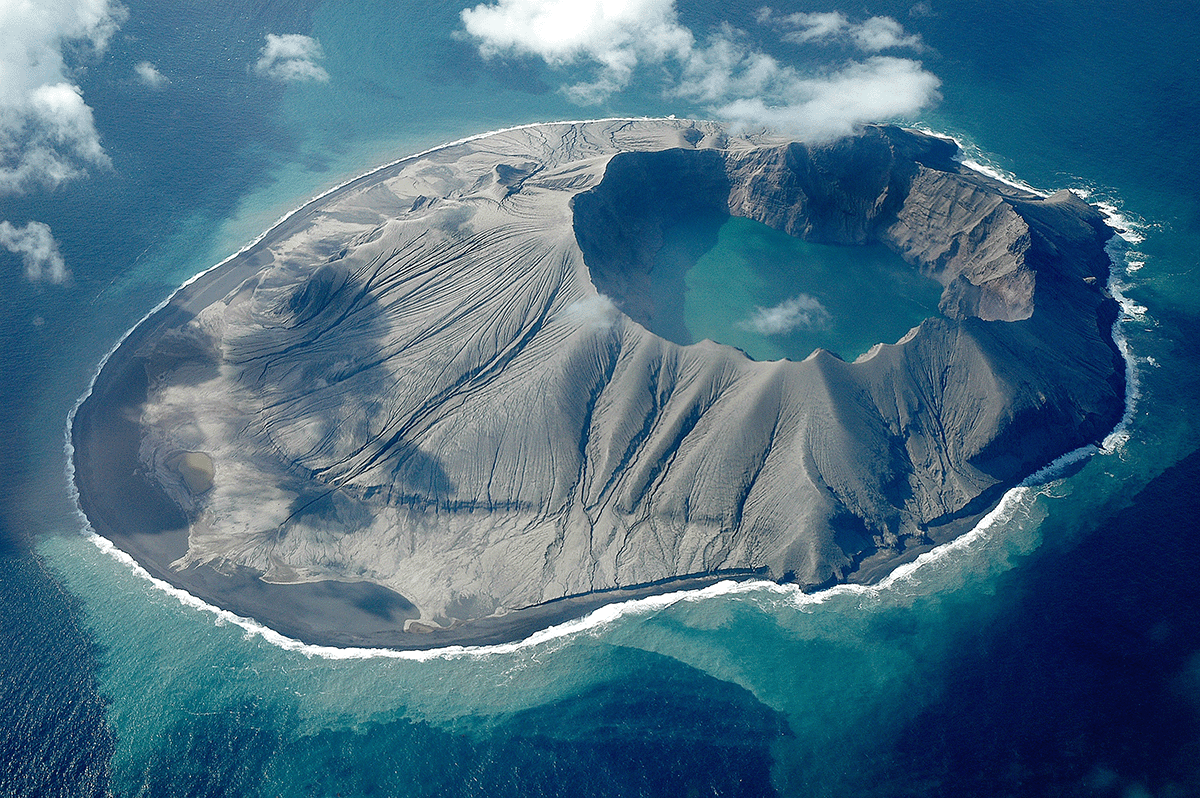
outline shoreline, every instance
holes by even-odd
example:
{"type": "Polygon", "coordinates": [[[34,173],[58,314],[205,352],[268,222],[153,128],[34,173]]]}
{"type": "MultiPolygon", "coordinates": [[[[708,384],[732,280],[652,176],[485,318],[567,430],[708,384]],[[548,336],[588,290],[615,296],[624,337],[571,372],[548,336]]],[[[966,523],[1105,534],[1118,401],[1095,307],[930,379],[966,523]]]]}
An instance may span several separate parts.
{"type": "MultiPolygon", "coordinates": [[[[146,376],[138,351],[144,343],[165,330],[185,323],[199,310],[224,297],[261,268],[260,253],[273,242],[288,236],[308,222],[326,203],[370,180],[377,180],[413,160],[500,132],[563,122],[522,125],[464,138],[378,166],[313,198],[287,214],[245,248],[192,277],[124,334],[102,361],[89,386],[68,417],[68,474],[77,507],[95,534],[126,555],[153,580],[159,580],[217,610],[247,619],[283,637],[309,646],[404,651],[434,651],[451,647],[491,646],[519,641],[568,621],[578,620],[602,606],[684,591],[697,591],[725,581],[761,581],[763,569],[686,575],[641,585],[565,597],[454,627],[422,633],[403,630],[407,620],[416,618],[412,605],[399,594],[373,583],[325,580],[292,584],[264,583],[253,570],[238,567],[227,573],[205,565],[174,571],[169,565],[187,551],[187,521],[162,490],[142,479],[136,440],[122,434],[134,426],[129,416],[145,400],[146,376]],[[80,442],[85,440],[90,456],[80,455],[80,442]],[[124,515],[102,510],[124,505],[124,515]]],[[[982,527],[1019,485],[1011,484],[981,510],[955,522],[956,535],[863,565],[846,577],[848,585],[878,585],[982,527]]],[[[1020,483],[1020,487],[1054,467],[1052,463],[1020,483]]],[[[1061,457],[1086,457],[1087,446],[1061,457]]],[[[1130,405],[1130,381],[1126,382],[1126,410],[1130,405]]],[[[1122,350],[1128,368],[1133,368],[1129,355],[1122,350]]]]}
{"type": "MultiPolygon", "coordinates": [[[[402,595],[374,583],[325,580],[288,584],[263,582],[252,569],[237,567],[225,572],[206,565],[174,570],[169,565],[186,552],[188,529],[183,514],[161,489],[143,478],[135,441],[130,440],[133,423],[128,418],[145,396],[145,372],[136,352],[142,343],[163,329],[185,321],[191,315],[173,300],[191,284],[183,286],[166,306],[151,314],[125,336],[98,372],[91,389],[73,411],[69,428],[72,476],[76,505],[92,531],[128,557],[150,578],[182,591],[205,606],[257,624],[286,639],[321,648],[408,652],[441,650],[453,647],[484,647],[515,643],[562,624],[581,619],[604,606],[682,592],[694,593],[725,581],[761,582],[806,592],[763,577],[765,569],[686,575],[644,584],[564,597],[469,622],[461,626],[422,632],[405,631],[405,621],[418,617],[402,595]],[[118,501],[125,505],[125,512],[112,512],[118,501]],[[127,507],[136,507],[142,512],[129,514],[127,507]],[[83,456],[81,448],[97,456],[83,456]]],[[[1006,500],[1011,487],[982,509],[951,525],[960,531],[934,544],[917,547],[879,561],[863,562],[844,582],[860,588],[885,583],[890,576],[971,533],[1006,500]]],[[[812,596],[838,587],[836,583],[811,592],[812,596]]]]}
{"type": "Polygon", "coordinates": [[[413,650],[460,645],[485,645],[513,642],[540,630],[583,616],[604,604],[682,590],[697,589],[731,579],[751,579],[761,574],[757,570],[683,576],[650,584],[566,597],[472,622],[464,627],[418,633],[404,631],[405,621],[418,617],[410,603],[399,594],[373,583],[326,580],[289,584],[263,582],[253,570],[239,567],[223,572],[205,564],[175,571],[169,565],[187,551],[187,520],[161,489],[144,479],[137,457],[137,441],[129,415],[144,397],[145,381],[136,353],[139,343],[181,317],[178,308],[149,324],[140,326],[108,360],[96,384],[101,392],[92,391],[73,413],[71,428],[73,476],[77,505],[93,531],[133,559],[147,573],[209,604],[254,620],[286,636],[311,645],[344,647],[356,646],[413,650]]]}
{"type": "MultiPolygon", "coordinates": [[[[499,133],[542,126],[580,124],[569,121],[519,125],[469,136],[380,165],[315,196],[291,211],[239,251],[188,279],[126,332],[101,361],[87,389],[67,418],[67,476],[75,504],[92,531],[126,554],[153,579],[161,580],[209,605],[255,621],[280,634],[309,645],[410,650],[512,643],[533,633],[585,615],[604,604],[708,586],[731,579],[752,579],[761,571],[736,571],[676,577],[651,583],[566,597],[473,621],[465,626],[419,632],[404,632],[405,622],[419,617],[411,603],[401,595],[376,583],[321,580],[290,584],[264,582],[252,569],[237,567],[225,572],[204,564],[176,571],[169,566],[187,552],[188,523],[181,510],[156,486],[143,479],[132,416],[145,400],[147,376],[138,352],[142,345],[166,330],[187,323],[199,310],[222,299],[262,268],[261,253],[274,242],[289,237],[329,203],[367,181],[378,181],[415,160],[499,133]]],[[[631,121],[643,117],[614,117],[596,121],[631,121]]]]}
{"type": "Polygon", "coordinates": [[[145,479],[137,457],[137,441],[130,414],[145,397],[145,375],[136,353],[140,343],[187,314],[170,304],[133,330],[107,360],[91,390],[72,415],[70,430],[71,467],[76,504],[91,530],[133,560],[149,577],[166,583],[211,606],[254,621],[278,633],[308,645],[422,650],[452,646],[479,646],[516,642],[544,629],[581,617],[604,605],[678,591],[701,589],[722,581],[761,578],[761,569],[686,575],[652,583],[566,597],[474,621],[461,627],[420,632],[404,631],[405,622],[418,616],[405,597],[375,583],[323,580],[289,584],[264,582],[254,570],[238,567],[224,571],[205,565],[173,570],[170,564],[187,552],[187,519],[163,491],[145,479]]]}

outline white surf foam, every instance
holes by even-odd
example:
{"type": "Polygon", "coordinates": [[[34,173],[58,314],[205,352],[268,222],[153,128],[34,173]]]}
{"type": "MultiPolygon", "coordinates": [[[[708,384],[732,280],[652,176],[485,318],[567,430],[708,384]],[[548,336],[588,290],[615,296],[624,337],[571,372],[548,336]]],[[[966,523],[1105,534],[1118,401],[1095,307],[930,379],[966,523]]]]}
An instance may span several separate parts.
{"type": "Polygon", "coordinates": [[[1022,191],[1044,197],[1049,197],[1049,192],[1036,188],[1018,178],[1012,174],[991,163],[978,160],[974,158],[966,157],[960,162],[965,166],[996,181],[1022,191]]]}
{"type": "MultiPolygon", "coordinates": [[[[871,585],[842,584],[814,593],[805,593],[797,587],[764,580],[724,581],[700,589],[684,590],[605,605],[582,617],[541,630],[518,642],[483,646],[453,646],[422,650],[340,647],[310,645],[284,635],[260,623],[215,606],[150,574],[131,556],[94,531],[80,507],[74,476],[74,449],[70,434],[77,410],[90,395],[105,364],[137,327],[168,304],[179,291],[258,244],[275,228],[311,204],[364,177],[420,157],[492,135],[550,124],[582,124],[588,121],[653,121],[648,117],[616,117],[603,119],[517,125],[467,137],[380,165],[323,192],[289,212],[250,243],[217,264],[194,275],[127,330],[100,361],[86,389],[68,413],[65,436],[67,482],[84,534],[103,552],[184,605],[212,615],[218,625],[232,624],[243,628],[246,640],[258,637],[272,645],[307,656],[335,660],[385,658],[419,661],[502,655],[583,634],[598,634],[604,627],[629,617],[653,613],[679,603],[759,593],[787,596],[797,606],[818,605],[842,596],[879,595],[917,582],[917,577],[930,566],[968,556],[992,535],[993,530],[1008,523],[1037,495],[1037,488],[1055,480],[1067,466],[1094,455],[1118,452],[1129,439],[1128,429],[1139,394],[1136,365],[1121,327],[1141,309],[1121,292],[1126,285],[1114,275],[1120,265],[1128,276],[1142,267],[1130,268],[1121,249],[1110,249],[1113,271],[1108,288],[1123,310],[1114,325],[1114,338],[1126,364],[1126,413],[1099,448],[1091,444],[1061,456],[1013,488],[970,531],[894,569],[879,582],[871,585]]],[[[1015,188],[1042,196],[1050,196],[987,162],[973,158],[962,161],[965,165],[1015,188]]],[[[1126,245],[1141,242],[1140,226],[1126,218],[1115,206],[1099,205],[1126,245]]],[[[950,135],[922,130],[930,134],[955,141],[963,152],[963,144],[950,135]]]]}
{"type": "Polygon", "coordinates": [[[1126,214],[1116,205],[1105,202],[1096,204],[1105,214],[1107,224],[1120,232],[1106,246],[1112,265],[1107,287],[1109,292],[1119,304],[1121,311],[1113,326],[1112,335],[1125,363],[1126,373],[1125,411],[1122,418],[1101,444],[1101,449],[1105,454],[1121,451],[1131,438],[1129,430],[1141,396],[1140,386],[1139,359],[1132,351],[1125,328],[1132,322],[1144,325],[1150,322],[1148,309],[1132,300],[1125,292],[1131,286],[1133,277],[1145,265],[1144,256],[1129,248],[1145,240],[1146,222],[1126,214]]]}
{"type": "Polygon", "coordinates": [[[1017,189],[1043,197],[1048,197],[1052,193],[1032,186],[1014,174],[1004,169],[971,142],[956,136],[922,127],[912,128],[924,134],[951,141],[958,147],[958,154],[956,159],[959,163],[996,181],[1017,189]]]}
{"type": "MultiPolygon", "coordinates": [[[[1122,418],[1098,447],[1087,447],[1065,455],[1027,479],[1023,484],[1049,481],[1066,466],[1097,452],[1108,454],[1121,449],[1129,440],[1128,430],[1140,397],[1139,360],[1132,352],[1124,329],[1130,322],[1149,323],[1148,309],[1129,298],[1125,292],[1130,286],[1129,280],[1145,265],[1144,255],[1128,248],[1143,242],[1150,226],[1145,220],[1126,211],[1116,201],[1094,198],[1100,192],[1081,178],[1075,178],[1069,189],[1102,211],[1106,224],[1117,233],[1106,246],[1111,263],[1107,289],[1120,306],[1121,311],[1113,326],[1113,337],[1125,363],[1126,375],[1125,411],[1122,418]]],[[[1012,187],[1044,197],[1050,196],[1054,192],[1034,187],[1000,166],[989,156],[972,143],[951,135],[921,128],[924,133],[951,140],[959,147],[960,161],[965,166],[1012,187]]]]}

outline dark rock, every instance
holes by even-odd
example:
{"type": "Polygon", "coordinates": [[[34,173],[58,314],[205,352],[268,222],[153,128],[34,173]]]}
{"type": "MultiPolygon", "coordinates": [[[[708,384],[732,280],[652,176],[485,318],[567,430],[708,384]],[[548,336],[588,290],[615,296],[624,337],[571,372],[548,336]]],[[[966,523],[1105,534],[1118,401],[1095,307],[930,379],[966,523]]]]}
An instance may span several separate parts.
{"type": "MultiPolygon", "coordinates": [[[[119,348],[113,360],[155,363],[155,378],[139,408],[140,467],[189,514],[188,551],[164,575],[177,582],[198,565],[250,569],[278,584],[335,579],[372,581],[413,602],[412,629],[468,628],[482,616],[633,585],[672,586],[674,577],[763,573],[814,589],[857,576],[871,577],[961,531],[1014,484],[1059,456],[1102,437],[1123,414],[1124,366],[1110,334],[1116,305],[1105,292],[1108,229],[1098,211],[1067,191],[1043,199],[964,168],[949,141],[895,128],[878,128],[826,145],[729,138],[713,124],[663,120],[538,126],[490,136],[390,166],[316,201],[249,251],[177,293],[174,316],[148,320],[137,349],[119,348]],[[695,213],[742,215],[811,241],[849,245],[881,242],[944,286],[939,315],[850,364],[820,349],[804,361],[761,363],[711,341],[681,348],[646,331],[656,312],[646,287],[667,226],[695,213]],[[213,486],[200,497],[188,495],[169,466],[181,452],[204,452],[214,463],[213,486]]],[[[99,530],[114,505],[87,498],[103,489],[94,470],[79,469],[84,506],[99,530]]],[[[89,458],[93,442],[76,431],[76,457],[89,458]]]]}

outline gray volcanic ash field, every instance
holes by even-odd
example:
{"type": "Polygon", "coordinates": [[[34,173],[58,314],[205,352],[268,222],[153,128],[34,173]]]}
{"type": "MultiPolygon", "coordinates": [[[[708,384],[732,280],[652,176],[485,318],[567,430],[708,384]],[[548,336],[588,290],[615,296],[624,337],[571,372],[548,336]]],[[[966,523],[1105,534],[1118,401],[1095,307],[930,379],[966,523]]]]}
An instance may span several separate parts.
{"type": "Polygon", "coordinates": [[[821,146],[728,136],[714,124],[659,120],[542,125],[493,134],[387,166],[306,206],[250,249],[186,287],[116,350],[77,416],[74,434],[81,503],[96,529],[126,548],[156,575],[305,639],[410,646],[472,641],[469,633],[556,599],[686,577],[751,573],[812,587],[879,576],[899,562],[965,531],[1006,489],[1060,455],[1104,436],[1122,415],[1124,365],[1110,335],[1116,304],[1106,295],[1108,229],[1097,211],[1067,191],[1044,199],[997,182],[956,163],[953,143],[894,128],[870,128],[856,137],[821,146]],[[656,336],[651,267],[666,228],[688,215],[714,212],[746,217],[811,241],[849,245],[881,242],[944,286],[938,316],[849,364],[820,349],[802,362],[759,362],[711,340],[683,347],[656,336]],[[285,587],[350,584],[365,592],[356,601],[382,619],[379,629],[354,632],[266,605],[288,601],[285,587]],[[111,496],[118,482],[160,509],[147,520],[111,496]],[[255,604],[247,592],[259,576],[277,592],[255,604]]]}

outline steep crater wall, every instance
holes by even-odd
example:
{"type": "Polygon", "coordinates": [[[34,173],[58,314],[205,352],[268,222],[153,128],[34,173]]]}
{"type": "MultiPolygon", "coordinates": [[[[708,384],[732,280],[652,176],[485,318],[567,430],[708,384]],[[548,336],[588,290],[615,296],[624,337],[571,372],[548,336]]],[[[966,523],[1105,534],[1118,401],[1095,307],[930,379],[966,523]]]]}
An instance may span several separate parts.
{"type": "Polygon", "coordinates": [[[317,639],[421,647],[523,633],[564,607],[594,606],[616,589],[665,590],[671,579],[757,574],[813,587],[869,578],[964,530],[1010,486],[1059,455],[1102,436],[1122,414],[1124,369],[1110,332],[1115,306],[1105,292],[1107,230],[1098,212],[1068,192],[1042,199],[963,168],[945,140],[885,127],[825,146],[726,137],[716,125],[678,120],[610,120],[507,131],[396,163],[314,202],[230,262],[189,284],[117,348],[75,421],[77,480],[88,517],[155,574],[237,611],[317,639]],[[664,228],[693,214],[741,215],[811,241],[850,245],[880,241],[944,286],[940,316],[851,364],[820,351],[803,361],[756,362],[712,342],[682,347],[650,333],[657,312],[645,289],[664,228]],[[147,484],[174,513],[143,535],[119,485],[147,484]],[[335,586],[341,609],[323,616],[312,602],[335,586]]]}
{"type": "Polygon", "coordinates": [[[658,327],[658,310],[653,303],[650,282],[654,257],[663,244],[665,230],[689,217],[701,215],[727,215],[731,185],[722,151],[672,149],[663,151],[618,153],[609,162],[602,180],[595,188],[575,196],[572,201],[574,233],[596,290],[612,299],[622,312],[651,331],[658,327]]]}
{"type": "Polygon", "coordinates": [[[1112,234],[1097,211],[1068,191],[1044,198],[967,169],[955,160],[958,148],[948,140],[885,127],[822,146],[794,142],[771,147],[625,152],[612,157],[600,183],[573,199],[573,228],[594,286],[632,319],[654,331],[662,311],[649,301],[654,259],[666,229],[691,214],[727,214],[749,218],[808,241],[851,246],[880,242],[942,284],[941,317],[928,320],[895,346],[884,346],[862,363],[843,363],[823,353],[814,362],[843,422],[855,415],[854,476],[834,465],[806,472],[832,501],[823,522],[838,530],[838,547],[852,562],[917,530],[944,539],[938,528],[971,515],[979,496],[990,496],[1062,453],[1100,438],[1116,421],[1123,405],[1123,362],[1109,332],[1117,309],[1103,289],[1110,263],[1103,244],[1112,234]]]}
{"type": "Polygon", "coordinates": [[[656,322],[649,284],[654,255],[662,245],[664,231],[689,216],[727,214],[752,219],[807,241],[843,246],[881,242],[945,286],[940,310],[948,317],[1014,321],[1031,317],[1037,270],[1061,271],[1055,259],[1075,260],[1079,277],[1104,278],[1108,271],[1102,242],[1109,235],[1097,213],[1068,191],[1047,200],[962,168],[953,158],[958,149],[951,141],[890,128],[871,128],[860,136],[817,147],[796,142],[748,151],[696,149],[617,153],[610,161],[599,185],[573,198],[573,228],[594,286],[633,319],[653,330],[656,322]]]}

